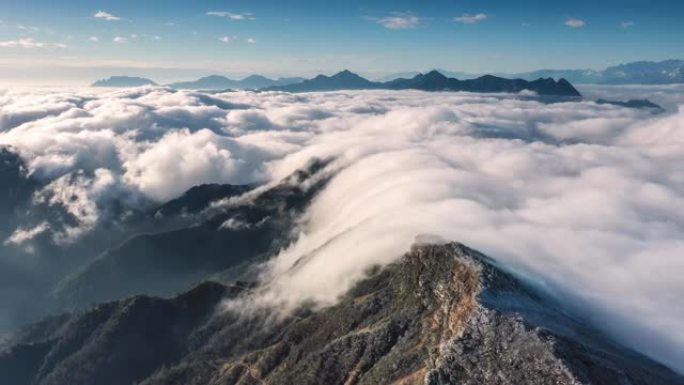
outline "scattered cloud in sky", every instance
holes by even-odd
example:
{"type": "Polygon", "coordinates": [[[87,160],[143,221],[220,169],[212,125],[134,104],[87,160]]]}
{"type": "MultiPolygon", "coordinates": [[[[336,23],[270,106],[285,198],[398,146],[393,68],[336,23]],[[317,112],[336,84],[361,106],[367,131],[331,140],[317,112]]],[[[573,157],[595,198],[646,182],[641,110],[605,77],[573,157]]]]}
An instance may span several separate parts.
{"type": "Polygon", "coordinates": [[[254,44],[256,43],[256,39],[249,37],[251,38],[249,38],[245,41],[250,44],[254,44]]]}
{"type": "Polygon", "coordinates": [[[120,18],[109,13],[104,11],[98,11],[92,16],[95,18],[102,19],[108,21],[117,21],[121,20],[120,18]]]}
{"type": "Polygon", "coordinates": [[[255,20],[254,14],[250,13],[237,13],[221,11],[211,11],[206,13],[207,15],[227,18],[231,20],[239,21],[242,20],[255,20]]]}
{"type": "Polygon", "coordinates": [[[43,29],[39,27],[31,25],[21,24],[22,23],[16,24],[9,24],[5,22],[2,20],[0,20],[0,28],[5,29],[7,29],[18,30],[22,32],[31,34],[36,33],[43,31],[43,29]]]}
{"type": "Polygon", "coordinates": [[[636,24],[632,21],[623,21],[620,23],[620,27],[624,29],[630,28],[634,26],[636,24]]]}
{"type": "Polygon", "coordinates": [[[220,37],[219,40],[224,43],[229,43],[233,42],[237,40],[237,37],[235,36],[222,36],[224,37],[220,37]]]}
{"type": "Polygon", "coordinates": [[[453,20],[456,22],[466,24],[474,24],[485,20],[489,17],[487,14],[483,13],[479,13],[477,14],[465,14],[461,16],[456,17],[455,16],[453,20]]]}
{"type": "Polygon", "coordinates": [[[91,36],[87,39],[90,40],[92,42],[98,42],[99,40],[100,39],[96,36],[91,36]]]}
{"type": "Polygon", "coordinates": [[[382,18],[377,19],[376,22],[386,28],[391,29],[407,29],[414,28],[421,23],[421,18],[414,15],[402,13],[394,13],[390,15],[382,18]]]}
{"type": "Polygon", "coordinates": [[[585,26],[586,24],[587,23],[583,20],[575,18],[568,18],[565,22],[564,24],[569,27],[574,28],[581,28],[585,26]]]}
{"type": "Polygon", "coordinates": [[[49,48],[66,48],[66,45],[62,43],[45,43],[36,41],[32,38],[21,38],[16,40],[12,40],[0,41],[0,48],[19,48],[26,49],[49,48]]]}
{"type": "Polygon", "coordinates": [[[127,42],[128,42],[128,38],[121,36],[117,36],[113,38],[113,42],[117,44],[123,44],[127,42]]]}

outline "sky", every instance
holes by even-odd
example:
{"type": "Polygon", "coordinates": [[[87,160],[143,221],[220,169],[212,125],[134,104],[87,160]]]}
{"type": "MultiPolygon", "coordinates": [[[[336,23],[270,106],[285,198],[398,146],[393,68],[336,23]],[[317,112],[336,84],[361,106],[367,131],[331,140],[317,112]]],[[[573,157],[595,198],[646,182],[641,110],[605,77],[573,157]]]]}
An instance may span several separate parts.
{"type": "Polygon", "coordinates": [[[333,2],[252,0],[234,1],[128,0],[116,1],[88,0],[66,1],[42,0],[0,0],[0,84],[88,84],[94,79],[118,74],[147,76],[161,82],[187,79],[213,73],[239,77],[254,73],[279,76],[331,73],[347,68],[371,77],[406,71],[422,71],[436,68],[474,73],[495,72],[520,72],[544,68],[603,68],[610,65],[639,60],[661,60],[684,57],[684,22],[684,2],[676,0],[638,0],[566,1],[508,0],[358,1],[333,2]]]}

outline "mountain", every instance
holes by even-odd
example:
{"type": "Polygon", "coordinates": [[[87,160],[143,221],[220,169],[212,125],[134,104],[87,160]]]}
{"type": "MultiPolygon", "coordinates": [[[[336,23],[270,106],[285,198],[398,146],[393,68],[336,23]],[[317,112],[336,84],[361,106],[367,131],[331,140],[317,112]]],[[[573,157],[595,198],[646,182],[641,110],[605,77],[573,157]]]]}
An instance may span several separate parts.
{"type": "Polygon", "coordinates": [[[666,60],[668,61],[655,62],[643,61],[630,63],[607,68],[602,73],[603,83],[616,84],[661,84],[684,83],[684,60],[666,60]]]}
{"type": "Polygon", "coordinates": [[[301,81],[303,82],[288,85],[268,87],[263,90],[270,90],[292,92],[307,92],[324,91],[347,90],[370,89],[379,88],[379,83],[375,83],[347,70],[344,70],[332,76],[319,75],[312,79],[301,81]]]}
{"type": "Polygon", "coordinates": [[[296,77],[272,79],[259,75],[251,75],[241,80],[236,80],[230,79],[224,76],[216,75],[212,75],[192,81],[180,82],[169,84],[169,87],[180,89],[222,90],[233,89],[257,89],[275,86],[281,86],[300,82],[304,79],[296,77]]]}
{"type": "Polygon", "coordinates": [[[95,87],[135,87],[149,85],[156,85],[158,84],[149,79],[140,77],[118,76],[112,76],[106,79],[102,79],[95,82],[90,86],[95,87]]]}
{"type": "MultiPolygon", "coordinates": [[[[400,78],[411,78],[421,73],[422,72],[416,71],[409,71],[405,72],[400,72],[383,76],[376,79],[377,81],[382,82],[386,82],[400,78]]],[[[437,69],[435,70],[443,74],[448,77],[460,79],[470,79],[478,77],[478,75],[474,75],[469,73],[457,71],[451,71],[443,69],[437,69]]]]}
{"type": "Polygon", "coordinates": [[[54,294],[58,301],[68,307],[79,308],[83,305],[141,293],[166,296],[185,290],[194,283],[216,275],[231,276],[241,271],[245,264],[260,261],[274,254],[288,243],[296,220],[314,195],[328,179],[322,178],[313,180],[310,184],[304,183],[321,170],[326,162],[314,161],[308,167],[293,174],[274,186],[242,195],[254,186],[205,185],[192,188],[182,196],[159,207],[154,214],[158,224],[157,231],[135,235],[119,245],[107,250],[59,284],[54,294]],[[232,198],[233,204],[215,207],[210,204],[232,198]]]}
{"type": "Polygon", "coordinates": [[[382,269],[372,270],[334,305],[322,308],[303,307],[290,313],[267,308],[249,308],[249,301],[234,301],[235,306],[220,306],[226,301],[246,299],[257,289],[253,284],[237,283],[228,286],[208,281],[172,299],[138,296],[99,305],[84,312],[54,317],[14,333],[0,348],[0,370],[7,385],[116,384],[162,385],[299,384],[418,384],[439,385],[456,384],[599,385],[608,384],[671,385],[684,383],[684,378],[654,361],[619,344],[560,307],[556,301],[540,289],[500,268],[493,260],[459,243],[439,245],[416,245],[398,261],[382,269]]]}
{"type": "Polygon", "coordinates": [[[332,76],[320,75],[312,79],[300,83],[283,86],[264,89],[291,92],[304,92],[367,89],[380,89],[403,90],[411,89],[427,91],[452,91],[518,93],[525,90],[532,91],[542,96],[580,97],[581,95],[570,83],[563,79],[556,81],[550,78],[531,81],[519,79],[506,79],[490,75],[486,75],[475,79],[461,80],[450,78],[435,70],[409,78],[401,78],[385,82],[372,82],[346,70],[332,76]]]}
{"type": "Polygon", "coordinates": [[[651,109],[655,112],[664,112],[665,110],[659,105],[654,103],[649,100],[645,99],[633,99],[626,101],[616,101],[601,99],[599,99],[595,102],[598,104],[606,104],[619,106],[627,108],[642,109],[651,109]]]}
{"type": "Polygon", "coordinates": [[[215,90],[220,89],[222,90],[234,88],[237,82],[224,76],[218,75],[211,75],[192,81],[178,82],[167,85],[172,88],[181,89],[196,89],[215,90]]]}
{"type": "Polygon", "coordinates": [[[550,78],[528,81],[520,79],[507,79],[489,75],[482,76],[475,79],[460,80],[453,78],[449,78],[437,71],[432,71],[426,74],[420,74],[410,79],[398,79],[385,83],[384,86],[391,89],[415,89],[427,91],[456,91],[479,92],[500,92],[517,93],[526,90],[535,92],[539,95],[550,96],[563,96],[580,97],[581,95],[570,83],[563,79],[556,81],[550,78]]]}
{"type": "Polygon", "coordinates": [[[607,84],[619,85],[622,84],[667,84],[684,83],[684,60],[667,60],[662,62],[643,61],[635,62],[609,67],[603,70],[592,70],[588,69],[580,70],[542,70],[511,75],[517,77],[530,80],[541,77],[564,78],[574,83],[607,84]]]}

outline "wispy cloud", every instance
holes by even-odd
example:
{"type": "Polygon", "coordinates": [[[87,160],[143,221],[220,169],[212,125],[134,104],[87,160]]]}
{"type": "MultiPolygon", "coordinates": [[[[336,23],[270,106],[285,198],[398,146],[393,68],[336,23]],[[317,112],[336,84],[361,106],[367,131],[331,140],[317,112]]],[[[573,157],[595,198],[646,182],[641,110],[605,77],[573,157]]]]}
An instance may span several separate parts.
{"type": "Polygon", "coordinates": [[[99,40],[100,39],[96,36],[91,36],[87,39],[90,40],[92,42],[98,42],[99,40]]]}
{"type": "Polygon", "coordinates": [[[95,18],[101,19],[109,21],[115,21],[122,20],[118,17],[114,15],[104,11],[98,11],[92,16],[95,18]]]}
{"type": "Polygon", "coordinates": [[[245,41],[250,44],[254,44],[256,43],[256,39],[252,38],[249,38],[245,41]]]}
{"type": "Polygon", "coordinates": [[[220,37],[219,40],[224,43],[230,43],[235,41],[238,39],[237,36],[222,36],[224,37],[220,37]]]}
{"type": "Polygon", "coordinates": [[[21,38],[16,40],[12,40],[0,41],[0,48],[21,48],[25,49],[48,48],[66,48],[66,45],[61,43],[44,43],[36,41],[31,38],[21,38]]]}
{"type": "Polygon", "coordinates": [[[623,21],[620,23],[620,27],[623,29],[625,29],[633,27],[636,24],[632,21],[623,21]]]}
{"type": "Polygon", "coordinates": [[[489,18],[488,14],[483,13],[479,13],[477,14],[465,14],[461,16],[455,17],[454,16],[453,21],[460,23],[467,24],[474,24],[485,20],[489,18]]]}
{"type": "Polygon", "coordinates": [[[128,39],[125,37],[121,36],[117,36],[113,38],[113,42],[117,44],[122,44],[128,42],[128,39]]]}
{"type": "Polygon", "coordinates": [[[564,24],[569,27],[574,28],[581,28],[585,26],[586,24],[587,23],[583,20],[575,18],[568,18],[565,22],[564,24]]]}
{"type": "Polygon", "coordinates": [[[211,11],[206,13],[206,15],[213,16],[222,17],[237,21],[242,20],[255,20],[254,14],[250,13],[237,13],[221,11],[211,11]]]}
{"type": "Polygon", "coordinates": [[[421,18],[414,15],[402,13],[394,13],[390,15],[376,20],[376,22],[386,28],[391,29],[407,29],[414,28],[421,23],[421,18]]]}
{"type": "Polygon", "coordinates": [[[21,31],[27,33],[37,33],[42,31],[41,28],[35,26],[22,24],[8,24],[1,20],[0,21],[0,28],[5,29],[12,29],[21,31]]]}

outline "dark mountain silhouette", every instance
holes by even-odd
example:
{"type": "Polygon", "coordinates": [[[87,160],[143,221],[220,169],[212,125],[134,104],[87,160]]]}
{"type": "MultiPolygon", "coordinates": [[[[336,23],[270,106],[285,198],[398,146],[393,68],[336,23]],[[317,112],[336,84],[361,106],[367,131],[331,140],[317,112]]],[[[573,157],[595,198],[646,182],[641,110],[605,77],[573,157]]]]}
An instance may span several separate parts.
{"type": "Polygon", "coordinates": [[[657,112],[661,112],[666,111],[659,105],[654,103],[649,100],[645,99],[633,99],[626,101],[616,101],[601,99],[599,99],[595,102],[598,104],[606,104],[619,106],[627,108],[644,109],[651,109],[657,112]]]}
{"type": "Polygon", "coordinates": [[[379,88],[380,83],[372,82],[348,70],[344,70],[332,76],[319,75],[312,79],[305,80],[301,82],[288,85],[269,87],[264,90],[274,90],[292,92],[332,91],[339,90],[347,90],[370,89],[379,88]]]}
{"type": "Polygon", "coordinates": [[[274,86],[281,86],[300,82],[304,79],[296,77],[273,79],[268,78],[261,75],[252,75],[240,80],[235,80],[219,75],[213,75],[190,81],[180,82],[169,84],[170,87],[178,89],[216,90],[241,89],[257,89],[274,86]]]}
{"type": "Polygon", "coordinates": [[[96,87],[135,87],[149,85],[156,85],[158,84],[149,79],[140,77],[118,76],[111,76],[111,77],[94,82],[91,86],[96,87]]]}
{"type": "Polygon", "coordinates": [[[302,92],[325,91],[369,89],[380,89],[403,90],[410,89],[428,91],[453,91],[511,93],[517,93],[525,90],[534,92],[541,96],[581,97],[581,95],[570,83],[563,79],[556,81],[550,78],[528,81],[520,79],[506,79],[490,75],[486,75],[475,79],[461,80],[450,78],[435,70],[429,72],[425,74],[419,74],[412,78],[401,78],[386,82],[372,82],[346,70],[329,77],[323,75],[298,83],[284,86],[270,87],[265,90],[273,90],[291,92],[302,92]]]}
{"type": "Polygon", "coordinates": [[[12,385],[104,385],[127,384],[153,385],[310,384],[429,384],[547,385],[612,384],[669,385],[684,383],[684,378],[648,358],[622,346],[562,308],[549,295],[504,270],[487,257],[460,244],[417,245],[395,264],[368,272],[368,277],[355,285],[335,305],[317,310],[303,307],[295,311],[276,315],[277,309],[249,309],[249,301],[234,307],[219,306],[223,301],[250,296],[255,285],[238,283],[229,286],[207,282],[171,300],[139,296],[103,304],[84,312],[55,317],[26,328],[10,337],[0,349],[0,369],[4,383],[12,385]]]}

